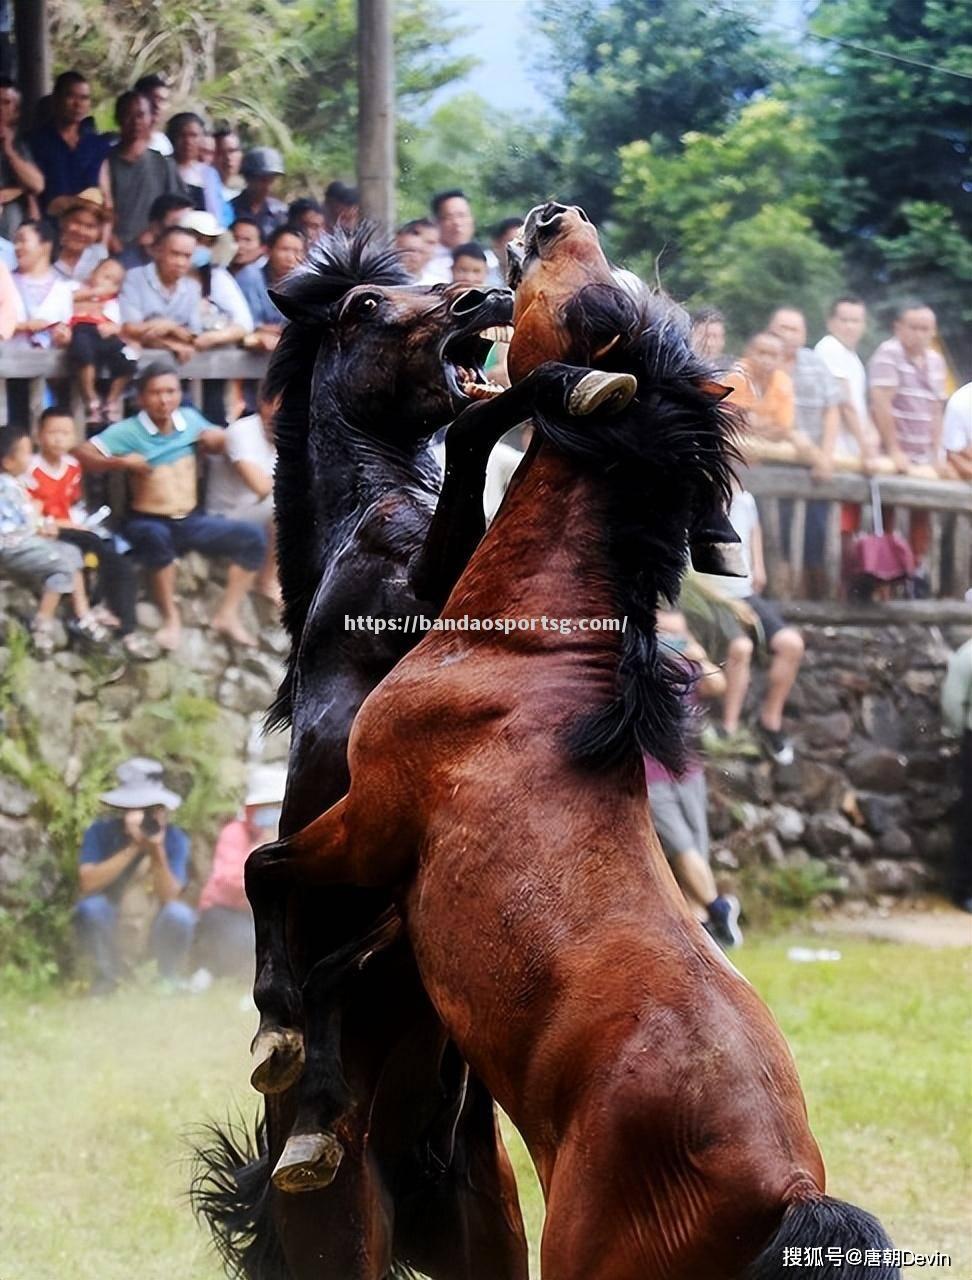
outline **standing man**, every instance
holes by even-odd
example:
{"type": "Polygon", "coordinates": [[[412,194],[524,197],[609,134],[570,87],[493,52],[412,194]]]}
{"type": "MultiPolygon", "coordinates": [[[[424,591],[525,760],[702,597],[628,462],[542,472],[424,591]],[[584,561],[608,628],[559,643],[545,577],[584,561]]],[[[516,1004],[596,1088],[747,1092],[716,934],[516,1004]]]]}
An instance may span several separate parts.
{"type": "Polygon", "coordinates": [[[322,209],[324,218],[323,229],[330,233],[340,228],[348,232],[353,231],[358,219],[360,198],[358,189],[336,179],[326,187],[322,209]]]}
{"type": "Polygon", "coordinates": [[[948,463],[961,479],[968,481],[972,480],[972,381],[955,390],[945,409],[943,431],[943,442],[948,463]]]}
{"type": "Polygon", "coordinates": [[[271,147],[255,147],[245,153],[240,169],[245,182],[245,189],[231,201],[232,222],[243,216],[253,219],[260,228],[261,235],[265,241],[276,228],[284,224],[287,216],[287,204],[271,194],[273,185],[285,172],[283,161],[279,151],[271,147]]]}
{"type": "Polygon", "coordinates": [[[119,785],[99,798],[115,812],[90,824],[84,835],[80,852],[79,885],[81,896],[73,914],[79,948],[95,968],[92,994],[106,994],[116,987],[122,972],[122,951],[147,949],[158,965],[159,976],[167,983],[179,980],[191,944],[196,917],[194,911],[180,899],[188,874],[190,844],[187,832],[169,822],[169,815],[182,801],[162,784],[162,765],[137,757],[117,767],[119,785]]]}
{"type": "Polygon", "coordinates": [[[163,625],[154,637],[161,648],[174,652],[181,643],[181,619],[176,596],[176,558],[192,549],[209,558],[227,558],[230,562],[226,589],[209,625],[236,644],[253,648],[256,639],[244,628],[239,611],[266,557],[267,537],[260,525],[206,514],[198,508],[198,453],[222,452],[226,444],[223,430],[213,427],[195,408],[180,408],[181,386],[173,367],[157,361],[142,372],[138,382],[138,415],[114,424],[74,450],[83,467],[96,473],[117,470],[128,473],[131,487],[130,517],[121,530],[137,558],[148,567],[163,625]]]}
{"type": "Polygon", "coordinates": [[[228,205],[239,195],[243,188],[243,179],[241,175],[241,167],[243,151],[238,134],[227,125],[218,127],[213,135],[215,146],[214,164],[220,179],[222,196],[228,205]]]}
{"type": "Polygon", "coordinates": [[[943,715],[947,726],[961,738],[959,759],[960,799],[956,813],[953,861],[950,888],[954,902],[964,911],[972,913],[972,639],[951,655],[941,696],[943,715]]]}
{"type": "MultiPolygon", "coordinates": [[[[461,189],[453,189],[435,194],[431,202],[431,213],[438,226],[439,242],[418,283],[425,284],[448,283],[452,281],[453,252],[457,247],[475,240],[475,220],[468,200],[461,189]]],[[[490,250],[486,250],[487,268],[493,271],[499,269],[496,255],[490,250]]]]}
{"type": "Polygon", "coordinates": [[[7,77],[0,77],[0,237],[11,242],[21,222],[30,217],[29,204],[43,193],[44,176],[34,162],[27,144],[19,136],[21,93],[15,82],[7,77]]]}
{"type": "MultiPolygon", "coordinates": [[[[816,479],[827,480],[832,473],[840,417],[839,410],[843,393],[821,358],[807,346],[807,328],[804,313],[793,307],[780,307],[773,314],[767,328],[783,342],[783,368],[793,383],[796,433],[809,441],[812,473],[816,479]]],[[[826,529],[829,503],[825,501],[807,502],[804,554],[805,591],[809,598],[823,598],[826,592],[824,568],[826,529]]]]}
{"type": "Polygon", "coordinates": [[[156,199],[162,196],[185,195],[185,189],[176,171],[174,161],[151,147],[152,108],[148,97],[130,90],[120,95],[116,102],[115,116],[120,132],[119,142],[112,148],[103,166],[102,183],[110,189],[114,216],[114,225],[110,243],[113,252],[120,255],[135,247],[151,221],[151,209],[156,199]]]}
{"type": "Polygon", "coordinates": [[[52,121],[34,131],[29,139],[31,153],[44,178],[41,206],[43,212],[52,200],[61,195],[75,195],[85,189],[100,186],[102,165],[110,147],[110,138],[97,133],[86,123],[91,113],[91,90],[86,78],[76,71],[62,72],[56,79],[52,96],[52,121]]]}
{"type": "Polygon", "coordinates": [[[164,119],[170,99],[170,88],[165,78],[156,73],[150,73],[140,78],[133,87],[133,92],[148,98],[151,110],[151,129],[149,145],[155,151],[164,156],[172,156],[172,145],[163,128],[164,119]]]}
{"type": "MultiPolygon", "coordinates": [[[[877,347],[868,365],[872,414],[885,447],[899,473],[906,474],[916,467],[933,468],[941,475],[948,474],[942,454],[943,411],[946,394],[946,371],[944,358],[931,347],[937,331],[935,312],[923,303],[907,303],[899,309],[894,326],[894,336],[877,347]]],[[[909,540],[916,559],[916,575],[921,583],[927,579],[926,562],[931,543],[931,523],[929,512],[916,510],[910,516],[909,540]]],[[[894,509],[886,509],[886,523],[890,526],[894,519],[894,509]]]]}
{"type": "MultiPolygon", "coordinates": [[[[856,350],[868,324],[865,303],[858,297],[844,296],[834,300],[827,317],[828,333],[816,344],[815,351],[839,385],[843,398],[839,406],[840,423],[835,450],[842,455],[858,459],[864,474],[871,474],[876,454],[876,432],[870,421],[867,404],[867,377],[865,367],[856,350]]],[[[854,537],[861,529],[861,504],[845,503],[841,507],[842,579],[848,581],[854,537]]]]}

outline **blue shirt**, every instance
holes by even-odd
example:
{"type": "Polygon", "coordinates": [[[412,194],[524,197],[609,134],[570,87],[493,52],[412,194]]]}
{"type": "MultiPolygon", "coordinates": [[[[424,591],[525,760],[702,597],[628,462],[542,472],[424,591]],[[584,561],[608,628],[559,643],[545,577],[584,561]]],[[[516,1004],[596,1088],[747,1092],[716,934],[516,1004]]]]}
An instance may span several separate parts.
{"type": "Polygon", "coordinates": [[[122,324],[140,324],[154,318],[161,317],[172,320],[194,333],[201,332],[201,288],[198,282],[190,276],[181,277],[172,288],[163,285],[158,275],[155,263],[151,263],[128,271],[119,296],[122,324]]]}
{"type": "Polygon", "coordinates": [[[45,185],[41,198],[42,209],[46,209],[51,200],[60,195],[75,195],[87,188],[97,187],[101,165],[107,156],[111,143],[110,137],[91,130],[81,130],[77,147],[70,147],[53,124],[40,127],[30,135],[29,146],[35,162],[44,175],[45,185]]]}
{"type": "MultiPolygon", "coordinates": [[[[83,836],[80,858],[81,864],[96,864],[107,860],[129,844],[129,838],[125,832],[122,819],[112,817],[97,820],[88,827],[83,836]]],[[[170,871],[179,884],[184,886],[187,880],[190,849],[190,841],[186,832],[179,827],[168,825],[165,830],[164,841],[166,860],[170,871]]],[[[116,879],[101,892],[115,902],[119,900],[142,859],[136,858],[116,879]]]]}
{"type": "Polygon", "coordinates": [[[185,406],[172,413],[174,430],[163,435],[144,411],[113,424],[91,438],[90,442],[106,456],[116,457],[131,453],[138,453],[147,459],[152,466],[171,464],[188,455],[195,455],[196,442],[201,432],[214,426],[199,411],[190,406],[185,406]]]}
{"type": "Polygon", "coordinates": [[[268,293],[269,281],[266,265],[252,263],[241,269],[234,277],[249,307],[255,326],[266,325],[283,325],[286,319],[270,298],[268,293]]]}

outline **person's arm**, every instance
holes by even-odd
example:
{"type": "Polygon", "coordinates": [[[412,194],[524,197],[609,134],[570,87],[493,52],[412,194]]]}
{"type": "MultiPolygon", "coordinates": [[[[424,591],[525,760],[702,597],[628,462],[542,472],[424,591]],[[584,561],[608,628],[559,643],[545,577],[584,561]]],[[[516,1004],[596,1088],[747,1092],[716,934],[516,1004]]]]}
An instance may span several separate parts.
{"type": "Polygon", "coordinates": [[[948,462],[961,480],[972,480],[972,445],[968,448],[962,451],[947,451],[946,455],[948,462]]]}
{"type": "Polygon", "coordinates": [[[757,519],[752,529],[749,551],[754,593],[759,594],[765,589],[767,581],[761,525],[757,519]]]}
{"type": "Polygon", "coordinates": [[[821,443],[818,456],[813,467],[813,478],[818,480],[825,481],[830,479],[833,473],[833,461],[836,445],[840,415],[840,407],[835,404],[828,407],[824,413],[821,443]]]}
{"type": "Polygon", "coordinates": [[[273,478],[266,473],[259,465],[251,461],[242,460],[231,462],[233,468],[247,486],[260,500],[273,492],[273,478]]]}
{"type": "Polygon", "coordinates": [[[114,471],[125,471],[137,475],[148,475],[151,471],[151,465],[143,455],[133,452],[114,454],[97,447],[90,440],[77,444],[72,451],[84,470],[93,474],[99,474],[114,471]]]}
{"type": "Polygon", "coordinates": [[[24,155],[17,149],[14,131],[8,127],[1,127],[0,132],[0,147],[14,176],[22,194],[37,196],[43,192],[45,183],[44,177],[40,169],[29,157],[24,155]]]}
{"type": "Polygon", "coordinates": [[[698,666],[700,673],[696,686],[699,696],[708,699],[722,698],[726,690],[726,679],[722,669],[712,663],[703,647],[695,638],[690,636],[689,641],[684,651],[684,658],[698,666]]]}
{"type": "Polygon", "coordinates": [[[906,474],[910,467],[908,459],[898,444],[893,414],[892,405],[896,388],[892,386],[880,385],[871,387],[871,412],[885,448],[897,471],[906,474]]]}
{"type": "Polygon", "coordinates": [[[170,868],[165,848],[166,828],[156,836],[146,838],[145,844],[150,860],[150,867],[155,895],[163,906],[181,895],[182,886],[170,868]]]}
{"type": "Polygon", "coordinates": [[[944,720],[949,729],[956,734],[963,734],[968,724],[970,698],[972,700],[972,642],[968,642],[950,656],[948,663],[945,680],[941,690],[941,705],[944,720]]]}
{"type": "Polygon", "coordinates": [[[247,335],[247,330],[241,325],[230,325],[222,328],[206,331],[195,337],[194,344],[196,350],[203,351],[224,346],[240,344],[247,335]]]}
{"type": "Polygon", "coordinates": [[[932,463],[939,471],[940,475],[947,478],[949,474],[947,460],[943,459],[942,445],[943,441],[944,402],[938,399],[933,406],[931,451],[932,463]]]}
{"type": "MultiPolygon", "coordinates": [[[[143,816],[140,810],[131,810],[123,815],[122,821],[126,842],[122,849],[104,860],[96,862],[81,862],[79,869],[79,888],[82,897],[98,894],[115,882],[143,851],[140,824],[143,816]]],[[[82,847],[82,857],[87,850],[82,847]]]]}

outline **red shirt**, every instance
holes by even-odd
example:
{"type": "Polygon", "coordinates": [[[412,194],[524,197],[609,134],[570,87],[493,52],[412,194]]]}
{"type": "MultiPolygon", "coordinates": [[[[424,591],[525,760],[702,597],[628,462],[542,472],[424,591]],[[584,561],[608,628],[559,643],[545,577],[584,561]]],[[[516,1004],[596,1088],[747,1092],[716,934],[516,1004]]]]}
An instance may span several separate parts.
{"type": "Polygon", "coordinates": [[[246,821],[238,819],[230,822],[222,829],[216,844],[210,875],[200,895],[199,904],[200,912],[217,906],[239,911],[249,911],[249,906],[244,887],[244,867],[248,854],[261,843],[261,839],[252,830],[246,821]]]}
{"type": "Polygon", "coordinates": [[[59,466],[53,468],[38,454],[32,458],[25,482],[32,499],[42,504],[42,515],[57,520],[69,520],[71,516],[70,508],[81,500],[82,494],[80,463],[69,453],[61,459],[59,466]]]}

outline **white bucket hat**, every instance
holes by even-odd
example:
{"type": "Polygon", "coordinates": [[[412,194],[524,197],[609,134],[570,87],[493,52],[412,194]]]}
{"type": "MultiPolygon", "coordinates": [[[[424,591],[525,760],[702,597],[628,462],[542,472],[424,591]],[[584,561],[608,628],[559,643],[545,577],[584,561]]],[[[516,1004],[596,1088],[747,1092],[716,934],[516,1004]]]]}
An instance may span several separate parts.
{"type": "Polygon", "coordinates": [[[162,806],[171,811],[176,809],[181,803],[181,797],[164,786],[160,780],[143,776],[139,778],[134,777],[115,788],[100,795],[101,802],[116,808],[131,810],[162,806]]]}
{"type": "Polygon", "coordinates": [[[280,765],[255,765],[248,771],[246,794],[244,803],[248,806],[281,804],[284,798],[287,778],[286,766],[280,765]]]}

